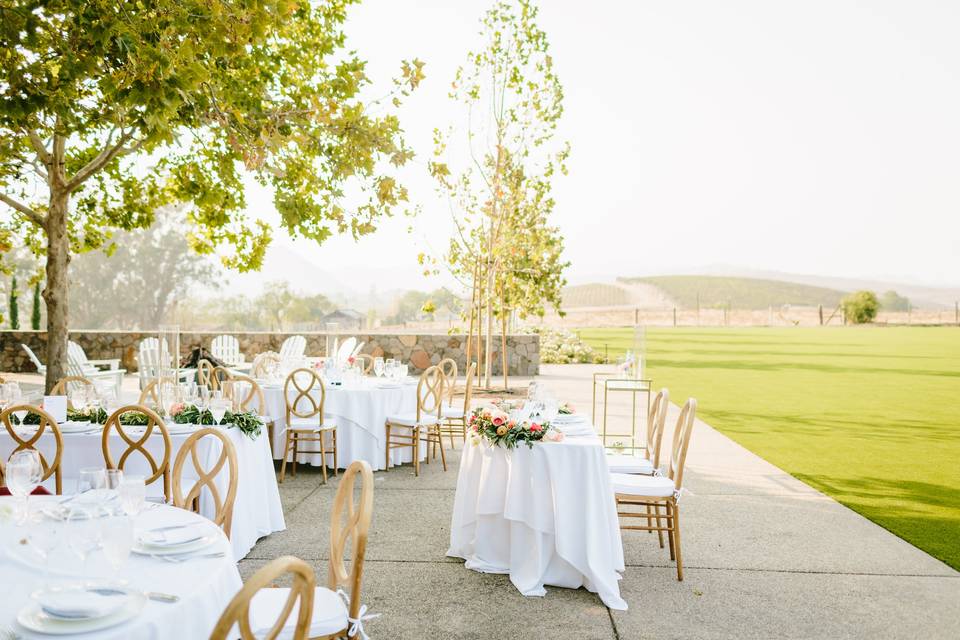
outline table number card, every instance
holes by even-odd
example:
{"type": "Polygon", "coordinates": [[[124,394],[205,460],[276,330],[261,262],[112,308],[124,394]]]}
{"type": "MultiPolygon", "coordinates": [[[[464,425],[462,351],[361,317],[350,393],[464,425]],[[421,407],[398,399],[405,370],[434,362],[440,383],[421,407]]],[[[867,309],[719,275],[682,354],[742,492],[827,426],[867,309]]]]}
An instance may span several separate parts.
{"type": "Polygon", "coordinates": [[[42,408],[53,417],[56,422],[61,423],[66,422],[67,418],[67,396],[44,396],[42,408]]]}

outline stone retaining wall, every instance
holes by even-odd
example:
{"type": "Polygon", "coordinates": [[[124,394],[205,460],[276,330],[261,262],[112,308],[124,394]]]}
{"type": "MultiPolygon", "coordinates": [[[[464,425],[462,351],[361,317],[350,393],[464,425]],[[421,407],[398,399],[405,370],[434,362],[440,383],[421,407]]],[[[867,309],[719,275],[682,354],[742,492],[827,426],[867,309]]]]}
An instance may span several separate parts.
{"type": "MultiPolygon", "coordinates": [[[[447,357],[453,358],[463,372],[465,365],[466,335],[422,334],[342,334],[341,340],[353,335],[365,344],[361,352],[388,358],[398,358],[411,364],[411,373],[417,373],[447,357]]],[[[70,338],[81,345],[90,359],[120,358],[122,367],[130,371],[136,371],[139,342],[145,337],[156,336],[156,332],[84,331],[70,334],[70,338]]],[[[37,355],[41,361],[45,361],[46,332],[28,331],[0,331],[0,372],[34,372],[35,368],[20,343],[26,343],[37,355]]],[[[539,372],[539,335],[508,335],[507,347],[510,376],[533,376],[539,372]]],[[[249,362],[256,355],[264,351],[278,351],[282,343],[291,333],[248,332],[231,334],[238,338],[241,350],[249,362]]],[[[220,332],[183,332],[181,336],[181,352],[186,354],[190,347],[201,344],[209,348],[211,341],[220,332]]],[[[324,356],[327,333],[299,333],[307,339],[306,354],[310,356],[324,356]]],[[[494,375],[501,375],[500,336],[494,338],[494,375]]]]}

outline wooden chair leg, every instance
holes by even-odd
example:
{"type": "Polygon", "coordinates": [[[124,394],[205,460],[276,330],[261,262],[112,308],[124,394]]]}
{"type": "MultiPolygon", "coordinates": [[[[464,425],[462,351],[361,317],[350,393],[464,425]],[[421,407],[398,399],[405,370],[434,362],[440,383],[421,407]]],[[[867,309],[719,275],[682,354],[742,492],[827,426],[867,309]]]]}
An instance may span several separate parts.
{"type": "Polygon", "coordinates": [[[436,435],[440,450],[441,460],[443,469],[446,473],[447,467],[445,457],[445,453],[444,448],[442,442],[442,435],[437,427],[436,435]]]}
{"type": "Polygon", "coordinates": [[[679,509],[677,504],[673,504],[673,531],[674,545],[676,554],[677,572],[678,581],[683,581],[683,569],[681,549],[679,517],[679,509]]]}
{"type": "MultiPolygon", "coordinates": [[[[420,432],[419,426],[416,426],[413,431],[414,438],[413,447],[413,457],[415,472],[415,476],[419,476],[420,465],[419,458],[420,432]]],[[[429,451],[426,460],[429,462],[429,451]]]]}
{"type": "Polygon", "coordinates": [[[338,457],[337,436],[337,432],[335,428],[332,432],[333,454],[333,458],[334,466],[333,464],[335,478],[338,475],[338,457]]]}
{"type": "Polygon", "coordinates": [[[293,445],[292,448],[292,474],[295,478],[297,469],[297,461],[300,450],[299,451],[300,441],[299,435],[295,431],[292,436],[293,445]]]}
{"type": "Polygon", "coordinates": [[[323,484],[327,484],[327,466],[326,453],[324,441],[323,432],[320,432],[319,435],[320,449],[322,465],[322,472],[323,484]]]}
{"type": "Polygon", "coordinates": [[[388,422],[385,427],[385,439],[386,443],[385,464],[384,471],[388,471],[390,467],[390,455],[391,443],[390,439],[391,433],[391,427],[388,422]]]}
{"type": "Polygon", "coordinates": [[[654,508],[656,514],[657,530],[658,539],[660,548],[663,549],[664,547],[663,534],[663,522],[660,517],[660,509],[659,505],[655,505],[654,508]]]}
{"type": "Polygon", "coordinates": [[[274,421],[270,420],[267,424],[268,437],[268,441],[271,457],[272,458],[274,454],[274,421]]]}
{"type": "Polygon", "coordinates": [[[285,435],[284,451],[279,480],[279,484],[283,482],[285,475],[286,466],[290,448],[290,440],[291,436],[289,430],[285,435]]]}
{"type": "Polygon", "coordinates": [[[665,505],[666,518],[665,516],[670,558],[671,560],[675,560],[675,538],[673,533],[675,526],[675,513],[673,513],[670,503],[668,501],[665,505]]]}

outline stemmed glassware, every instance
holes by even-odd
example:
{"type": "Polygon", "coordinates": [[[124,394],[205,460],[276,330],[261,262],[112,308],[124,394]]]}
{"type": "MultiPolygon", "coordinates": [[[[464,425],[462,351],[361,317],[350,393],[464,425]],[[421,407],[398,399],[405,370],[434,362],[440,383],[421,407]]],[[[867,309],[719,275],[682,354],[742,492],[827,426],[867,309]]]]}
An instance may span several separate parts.
{"type": "Polygon", "coordinates": [[[134,541],[134,528],[130,518],[122,515],[115,515],[105,519],[101,522],[100,541],[99,545],[112,571],[114,578],[119,575],[120,571],[128,560],[134,541]]]}
{"type": "Polygon", "coordinates": [[[127,475],[122,478],[119,485],[118,492],[120,500],[121,508],[125,514],[132,517],[137,515],[142,510],[146,497],[145,477],[141,475],[127,475]]]}
{"type": "Polygon", "coordinates": [[[92,491],[106,488],[107,484],[106,468],[89,467],[80,469],[77,490],[78,494],[86,493],[92,491]]]}
{"type": "Polygon", "coordinates": [[[195,404],[198,410],[198,423],[202,425],[203,423],[203,417],[205,410],[209,407],[210,391],[208,385],[197,385],[197,396],[195,404]]]}
{"type": "Polygon", "coordinates": [[[210,401],[210,410],[216,425],[219,425],[223,418],[227,410],[227,406],[226,401],[223,397],[222,391],[218,390],[212,392],[212,397],[210,401]]]}
{"type": "Polygon", "coordinates": [[[18,506],[17,521],[19,525],[26,522],[29,516],[29,497],[33,490],[39,486],[43,473],[43,469],[39,452],[33,449],[26,449],[14,453],[10,458],[6,466],[5,477],[6,483],[11,494],[17,499],[18,506]]]}
{"type": "Polygon", "coordinates": [[[383,376],[385,372],[385,363],[383,357],[375,357],[373,367],[375,375],[379,378],[383,376]]]}

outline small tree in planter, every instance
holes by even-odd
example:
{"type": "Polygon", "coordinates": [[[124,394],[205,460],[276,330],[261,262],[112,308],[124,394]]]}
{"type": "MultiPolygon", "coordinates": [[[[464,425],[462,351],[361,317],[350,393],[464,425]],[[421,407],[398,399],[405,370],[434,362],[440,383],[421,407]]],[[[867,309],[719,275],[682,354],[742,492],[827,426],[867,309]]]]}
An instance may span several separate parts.
{"type": "Polygon", "coordinates": [[[31,328],[35,331],[39,331],[41,323],[41,302],[40,281],[39,279],[34,282],[33,298],[33,302],[31,316],[31,328]]]}
{"type": "Polygon", "coordinates": [[[11,282],[11,289],[9,297],[10,328],[13,330],[17,330],[20,328],[19,323],[18,295],[17,288],[17,280],[15,275],[14,275],[11,282]]]}

